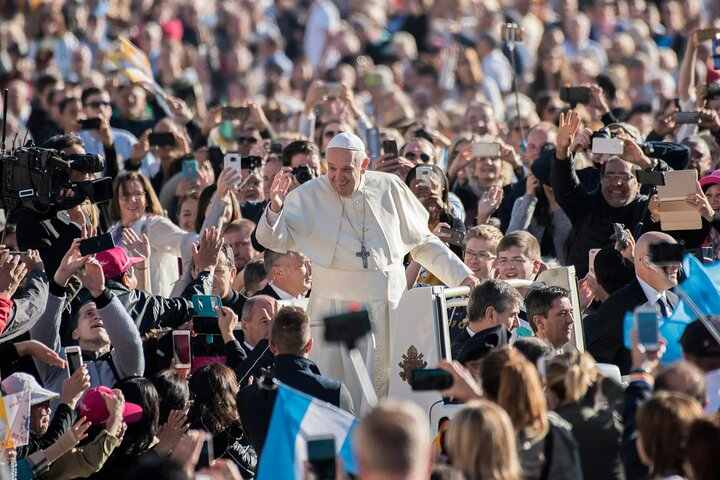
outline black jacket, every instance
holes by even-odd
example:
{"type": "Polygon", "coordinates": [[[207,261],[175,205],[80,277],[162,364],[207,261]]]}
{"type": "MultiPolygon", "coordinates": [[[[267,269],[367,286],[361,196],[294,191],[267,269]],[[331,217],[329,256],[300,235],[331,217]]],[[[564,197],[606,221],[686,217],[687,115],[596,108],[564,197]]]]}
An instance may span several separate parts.
{"type": "Polygon", "coordinates": [[[80,237],[81,233],[80,229],[66,218],[57,218],[57,209],[53,209],[47,214],[41,214],[26,208],[20,212],[17,225],[17,241],[20,250],[25,251],[29,249],[38,250],[44,264],[47,277],[52,279],[65,253],[69,250],[74,239],[80,237]]]}
{"type": "Polygon", "coordinates": [[[254,293],[253,296],[266,295],[277,300],[281,300],[279,296],[269,283],[264,287],[264,288],[254,293]]]}
{"type": "MultiPolygon", "coordinates": [[[[354,413],[352,400],[346,387],[341,382],[321,375],[316,365],[308,359],[292,355],[279,355],[274,359],[273,370],[274,378],[287,385],[309,395],[354,413]]],[[[237,398],[238,407],[242,424],[256,452],[260,455],[265,442],[276,395],[276,391],[259,390],[258,384],[255,383],[240,391],[237,398]]]]}
{"type": "Polygon", "coordinates": [[[589,398],[584,401],[558,407],[555,411],[565,420],[572,425],[572,433],[578,444],[584,480],[624,480],[625,476],[620,455],[623,428],[622,419],[619,413],[611,409],[595,409],[592,404],[593,398],[589,398]]]}
{"type": "MultiPolygon", "coordinates": [[[[649,301],[636,277],[631,283],[613,293],[601,306],[593,323],[593,334],[587,349],[597,362],[614,364],[618,366],[623,375],[628,374],[631,366],[631,358],[630,351],[625,348],[623,341],[623,326],[626,313],[649,301]]],[[[671,307],[677,303],[677,295],[667,290],[666,295],[671,307]]]]}
{"type": "Polygon", "coordinates": [[[192,295],[207,295],[211,293],[212,287],[212,276],[207,272],[201,272],[193,282],[188,285],[180,297],[170,298],[152,294],[138,289],[129,290],[122,284],[112,280],[106,282],[107,287],[116,295],[137,325],[142,336],[154,328],[163,327],[176,328],[180,325],[192,319],[194,312],[192,301],[192,295]]]}
{"type": "MultiPolygon", "coordinates": [[[[213,449],[214,457],[230,460],[237,466],[243,479],[250,479],[254,477],[257,470],[258,456],[253,448],[250,444],[248,438],[239,422],[235,422],[227,428],[219,433],[213,434],[213,449]]],[[[199,430],[206,430],[201,421],[199,420],[195,422],[191,422],[191,428],[199,430]]]]}
{"type": "MultiPolygon", "coordinates": [[[[571,221],[573,227],[568,240],[567,256],[568,264],[575,266],[578,278],[584,277],[588,271],[588,253],[590,249],[601,248],[610,243],[610,236],[614,234],[612,223],[620,223],[632,229],[647,212],[648,196],[639,195],[627,205],[619,208],[612,207],[605,201],[600,187],[589,193],[580,183],[574,168],[574,161],[571,156],[565,160],[553,159],[551,173],[551,183],[558,203],[571,221]]],[[[640,234],[650,228],[646,223],[640,234]]]]}
{"type": "Polygon", "coordinates": [[[247,300],[246,296],[236,291],[231,289],[230,293],[227,297],[222,299],[222,305],[230,308],[240,319],[242,316],[242,310],[247,300]]]}
{"type": "Polygon", "coordinates": [[[274,356],[269,348],[269,343],[267,339],[263,339],[256,345],[254,349],[249,349],[244,342],[244,336],[241,331],[237,331],[235,335],[239,335],[239,339],[234,341],[227,342],[224,347],[226,358],[226,365],[234,370],[238,381],[242,387],[247,386],[250,374],[256,379],[260,377],[262,369],[272,367],[274,356]]]}

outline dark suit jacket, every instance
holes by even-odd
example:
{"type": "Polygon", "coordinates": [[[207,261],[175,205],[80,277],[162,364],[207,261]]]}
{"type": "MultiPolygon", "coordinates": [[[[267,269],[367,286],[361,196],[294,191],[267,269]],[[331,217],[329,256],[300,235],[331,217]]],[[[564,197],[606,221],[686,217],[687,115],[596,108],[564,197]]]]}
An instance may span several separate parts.
{"type": "Polygon", "coordinates": [[[280,298],[276,292],[271,286],[269,282],[264,288],[254,293],[253,296],[266,295],[271,297],[277,300],[280,300],[280,298]]]}
{"type": "Polygon", "coordinates": [[[471,337],[468,332],[466,328],[462,328],[453,340],[451,344],[451,348],[452,358],[456,359],[461,350],[464,345],[471,337]]]}
{"type": "Polygon", "coordinates": [[[17,227],[17,240],[20,250],[37,249],[42,258],[48,278],[52,278],[65,254],[69,249],[74,239],[80,237],[81,231],[76,225],[68,221],[56,217],[57,210],[53,209],[51,213],[43,215],[25,208],[19,215],[17,227]]]}
{"type": "MultiPolygon", "coordinates": [[[[613,293],[601,306],[593,323],[593,334],[587,349],[593,356],[597,362],[615,364],[620,368],[621,374],[625,375],[629,373],[631,365],[631,355],[629,350],[624,347],[623,336],[623,326],[626,313],[649,301],[636,277],[631,283],[613,293]]],[[[677,296],[668,290],[666,294],[668,302],[673,306],[677,303],[677,296]]]]}
{"type": "MultiPolygon", "coordinates": [[[[293,355],[277,355],[274,360],[273,369],[274,377],[281,382],[304,393],[354,413],[352,400],[346,387],[339,381],[322,376],[317,367],[311,360],[293,355]]],[[[239,391],[237,399],[237,404],[243,428],[248,435],[255,450],[259,456],[264,445],[276,396],[276,391],[259,390],[257,382],[239,391]]]]}

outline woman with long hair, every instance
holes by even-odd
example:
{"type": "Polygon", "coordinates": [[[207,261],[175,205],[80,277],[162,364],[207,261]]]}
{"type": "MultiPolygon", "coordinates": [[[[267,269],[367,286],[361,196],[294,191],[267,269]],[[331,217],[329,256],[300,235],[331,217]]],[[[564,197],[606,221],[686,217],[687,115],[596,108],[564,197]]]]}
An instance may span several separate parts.
{"type": "Polygon", "coordinates": [[[637,412],[636,417],[638,434],[637,441],[638,453],[642,462],[649,468],[648,478],[652,480],[689,478],[684,467],[687,440],[691,424],[703,416],[703,409],[696,400],[682,393],[662,391],[656,393],[642,404],[637,412]]]}
{"type": "MultiPolygon", "coordinates": [[[[184,231],[167,218],[150,181],[143,175],[137,172],[126,172],[117,177],[114,187],[113,197],[109,207],[109,215],[111,220],[116,222],[111,231],[118,245],[125,229],[131,229],[140,240],[127,245],[131,255],[140,256],[139,250],[144,249],[150,258],[151,293],[169,296],[173,285],[179,278],[177,257],[182,258],[184,270],[191,259],[191,245],[200,237],[197,233],[184,231]]],[[[230,203],[228,194],[236,174],[230,170],[222,171],[218,179],[217,189],[202,229],[214,226],[219,229],[224,225],[226,209],[230,203]]]]}
{"type": "Polygon", "coordinates": [[[202,430],[213,436],[213,447],[216,458],[224,458],[234,461],[245,479],[255,476],[257,464],[257,456],[244,433],[240,423],[236,399],[239,388],[235,374],[232,369],[222,364],[209,364],[198,369],[190,378],[189,384],[192,404],[188,412],[188,419],[192,429],[202,430]]]}
{"type": "Polygon", "coordinates": [[[624,479],[625,475],[620,453],[623,429],[622,418],[618,412],[608,408],[598,408],[595,403],[594,395],[597,389],[598,373],[594,359],[587,353],[571,350],[553,358],[547,364],[547,395],[550,408],[572,425],[572,432],[578,444],[584,480],[624,479]]]}
{"type": "Polygon", "coordinates": [[[548,413],[546,401],[536,368],[519,351],[509,348],[499,348],[491,352],[483,361],[481,372],[481,383],[485,397],[501,406],[509,415],[516,435],[518,452],[524,479],[536,479],[547,478],[568,480],[582,478],[582,474],[577,445],[570,431],[569,425],[552,412],[548,413]]]}
{"type": "Polygon", "coordinates": [[[517,453],[515,433],[509,417],[504,410],[492,402],[481,400],[476,400],[466,404],[451,421],[447,434],[447,450],[453,467],[461,472],[466,480],[519,480],[521,473],[520,464],[517,453]]]}

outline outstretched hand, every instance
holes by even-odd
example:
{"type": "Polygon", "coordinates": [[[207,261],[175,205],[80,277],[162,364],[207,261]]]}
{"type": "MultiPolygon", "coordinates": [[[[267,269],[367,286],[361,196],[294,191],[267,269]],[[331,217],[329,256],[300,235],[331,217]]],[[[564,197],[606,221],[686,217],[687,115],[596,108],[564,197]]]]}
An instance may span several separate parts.
{"type": "Polygon", "coordinates": [[[54,281],[61,286],[66,286],[69,278],[79,272],[86,264],[89,258],[88,256],[82,256],[80,253],[80,243],[82,239],[78,238],[72,241],[73,242],[61,261],[59,266],[54,276],[54,281]]]}
{"type": "Polygon", "coordinates": [[[105,289],[105,280],[102,265],[94,258],[90,258],[86,261],[84,270],[78,272],[78,276],[83,284],[84,287],[87,288],[91,295],[95,298],[99,297],[105,289]]]}
{"type": "Polygon", "coordinates": [[[28,271],[27,266],[23,263],[20,255],[10,255],[8,251],[4,251],[0,257],[0,296],[9,299],[12,297],[27,273],[28,271]]]}
{"type": "Polygon", "coordinates": [[[275,175],[270,191],[270,208],[274,213],[279,213],[283,207],[286,196],[290,190],[294,179],[292,173],[281,171],[275,175]]]}
{"type": "Polygon", "coordinates": [[[568,157],[569,149],[573,142],[580,123],[580,117],[577,112],[573,110],[569,110],[568,112],[560,114],[559,123],[559,127],[557,133],[557,148],[556,155],[558,159],[565,159],[568,157]]]}
{"type": "Polygon", "coordinates": [[[193,244],[192,249],[192,253],[196,272],[213,271],[217,264],[219,253],[223,244],[223,240],[218,229],[213,227],[204,230],[198,243],[193,244]]]}

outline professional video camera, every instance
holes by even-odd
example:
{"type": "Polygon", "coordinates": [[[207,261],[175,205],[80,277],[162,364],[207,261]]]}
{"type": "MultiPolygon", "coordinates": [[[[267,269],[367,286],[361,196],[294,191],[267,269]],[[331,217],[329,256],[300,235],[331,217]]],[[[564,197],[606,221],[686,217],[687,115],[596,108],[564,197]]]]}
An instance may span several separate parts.
{"type": "Polygon", "coordinates": [[[82,154],[74,154],[67,156],[57,150],[35,147],[31,142],[25,146],[14,150],[12,154],[0,156],[0,207],[9,210],[22,206],[43,214],[54,208],[60,210],[71,208],[89,199],[94,203],[102,203],[112,199],[112,178],[106,177],[91,181],[71,182],[70,177],[71,170],[90,173],[102,172],[106,164],[102,155],[82,154]],[[67,196],[69,191],[74,192],[74,196],[67,196]]]}

